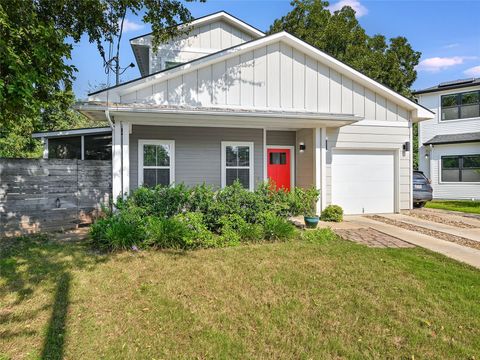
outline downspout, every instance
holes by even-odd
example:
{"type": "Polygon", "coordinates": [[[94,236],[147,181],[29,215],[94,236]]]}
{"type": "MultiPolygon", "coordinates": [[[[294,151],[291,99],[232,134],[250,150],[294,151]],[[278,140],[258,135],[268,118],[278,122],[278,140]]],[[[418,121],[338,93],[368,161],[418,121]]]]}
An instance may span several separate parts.
{"type": "Polygon", "coordinates": [[[108,121],[110,126],[112,130],[114,129],[114,125],[110,117],[110,114],[108,109],[104,111],[106,112],[105,113],[107,120],[108,121]]]}

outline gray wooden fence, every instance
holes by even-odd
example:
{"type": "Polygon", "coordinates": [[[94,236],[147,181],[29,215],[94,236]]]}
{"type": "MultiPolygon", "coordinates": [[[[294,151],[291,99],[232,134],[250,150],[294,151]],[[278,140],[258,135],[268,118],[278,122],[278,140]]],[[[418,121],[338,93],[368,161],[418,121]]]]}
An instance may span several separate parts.
{"type": "Polygon", "coordinates": [[[0,236],[15,236],[32,232],[64,230],[75,228],[82,223],[88,223],[101,209],[101,204],[109,205],[111,197],[111,161],[91,160],[28,159],[0,159],[0,236]]]}

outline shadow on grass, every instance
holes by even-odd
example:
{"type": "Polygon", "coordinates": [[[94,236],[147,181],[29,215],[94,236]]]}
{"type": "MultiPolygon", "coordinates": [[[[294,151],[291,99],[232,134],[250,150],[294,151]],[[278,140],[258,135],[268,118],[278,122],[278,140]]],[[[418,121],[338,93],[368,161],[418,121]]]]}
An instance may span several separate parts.
{"type": "Polygon", "coordinates": [[[98,264],[106,261],[109,256],[103,256],[93,252],[85,243],[60,243],[52,241],[45,235],[36,235],[10,239],[0,239],[0,279],[4,282],[0,290],[0,300],[8,296],[16,295],[16,300],[12,305],[19,304],[32,295],[35,289],[48,281],[55,282],[61,274],[67,273],[71,270],[92,269],[98,264]]]}
{"type": "MultiPolygon", "coordinates": [[[[64,335],[65,335],[71,278],[74,271],[91,271],[99,264],[107,261],[110,257],[96,253],[84,242],[77,242],[61,243],[49,240],[47,235],[37,235],[10,239],[0,239],[0,246],[0,303],[6,306],[4,311],[0,311],[0,322],[13,323],[16,327],[29,323],[37,318],[41,312],[51,308],[50,319],[46,326],[45,337],[43,341],[42,359],[61,359],[63,355],[64,335]],[[38,291],[45,292],[51,289],[53,296],[50,304],[46,304],[38,308],[35,307],[35,302],[28,306],[27,300],[34,299],[38,291]]],[[[6,331],[0,331],[0,336],[13,338],[34,335],[28,328],[23,331],[4,329],[6,331]]]]}
{"type": "Polygon", "coordinates": [[[69,296],[71,276],[69,273],[64,273],[59,276],[56,288],[53,306],[44,342],[41,359],[62,359],[63,357],[67,314],[69,303],[69,296]]]}

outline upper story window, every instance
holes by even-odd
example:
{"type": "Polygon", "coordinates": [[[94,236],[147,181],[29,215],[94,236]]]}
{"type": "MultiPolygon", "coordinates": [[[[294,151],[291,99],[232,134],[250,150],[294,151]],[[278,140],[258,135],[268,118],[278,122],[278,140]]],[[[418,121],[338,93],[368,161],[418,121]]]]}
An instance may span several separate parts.
{"type": "Polygon", "coordinates": [[[165,69],[168,69],[176,66],[182,64],[182,62],[170,61],[165,61],[165,69]]]}
{"type": "Polygon", "coordinates": [[[480,117],[480,91],[476,90],[476,91],[465,92],[461,93],[445,95],[441,96],[441,120],[444,121],[459,119],[471,118],[480,117]]]}

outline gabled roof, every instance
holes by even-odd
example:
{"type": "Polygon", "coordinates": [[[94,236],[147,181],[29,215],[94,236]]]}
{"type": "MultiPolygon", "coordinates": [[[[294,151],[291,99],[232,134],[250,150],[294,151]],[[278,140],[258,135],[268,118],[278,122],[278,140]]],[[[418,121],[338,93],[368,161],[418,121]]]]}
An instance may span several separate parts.
{"type": "Polygon", "coordinates": [[[461,79],[450,81],[444,82],[434,86],[413,92],[413,95],[418,95],[426,93],[449,90],[458,89],[476,86],[480,86],[480,78],[471,78],[467,79],[461,79]]]}
{"type": "Polygon", "coordinates": [[[437,135],[431,139],[424,143],[424,145],[431,145],[448,144],[461,143],[480,142],[480,132],[475,132],[471,133],[452,134],[444,135],[437,135]]]}
{"type": "MultiPolygon", "coordinates": [[[[191,22],[187,23],[181,23],[176,26],[183,27],[190,26],[194,27],[205,24],[222,20],[234,25],[238,28],[255,37],[261,37],[265,36],[265,33],[249,24],[238,18],[224,11],[219,11],[214,13],[197,18],[191,22]]],[[[131,42],[139,38],[151,35],[152,32],[146,34],[134,37],[129,40],[131,42]]]]}
{"type": "MultiPolygon", "coordinates": [[[[220,11],[196,19],[191,22],[179,24],[175,26],[180,28],[187,27],[197,27],[211,23],[223,21],[231,25],[255,38],[264,37],[265,33],[230,14],[224,11],[220,11]]],[[[152,32],[146,34],[134,37],[129,40],[137,63],[142,76],[148,75],[149,67],[149,49],[147,45],[138,42],[135,40],[150,36],[152,32]]]]}
{"type": "Polygon", "coordinates": [[[282,41],[299,50],[339,72],[350,77],[361,85],[380,94],[395,103],[399,104],[409,110],[414,112],[414,118],[418,120],[423,119],[429,119],[433,117],[434,113],[430,110],[407,98],[384,85],[370,78],[342,62],[288,33],[284,31],[267,36],[237,45],[176,66],[171,68],[167,69],[102,90],[89,94],[89,96],[95,95],[115,89],[118,96],[164,81],[187,72],[193,71],[205,66],[237,56],[263,46],[282,41]]]}

